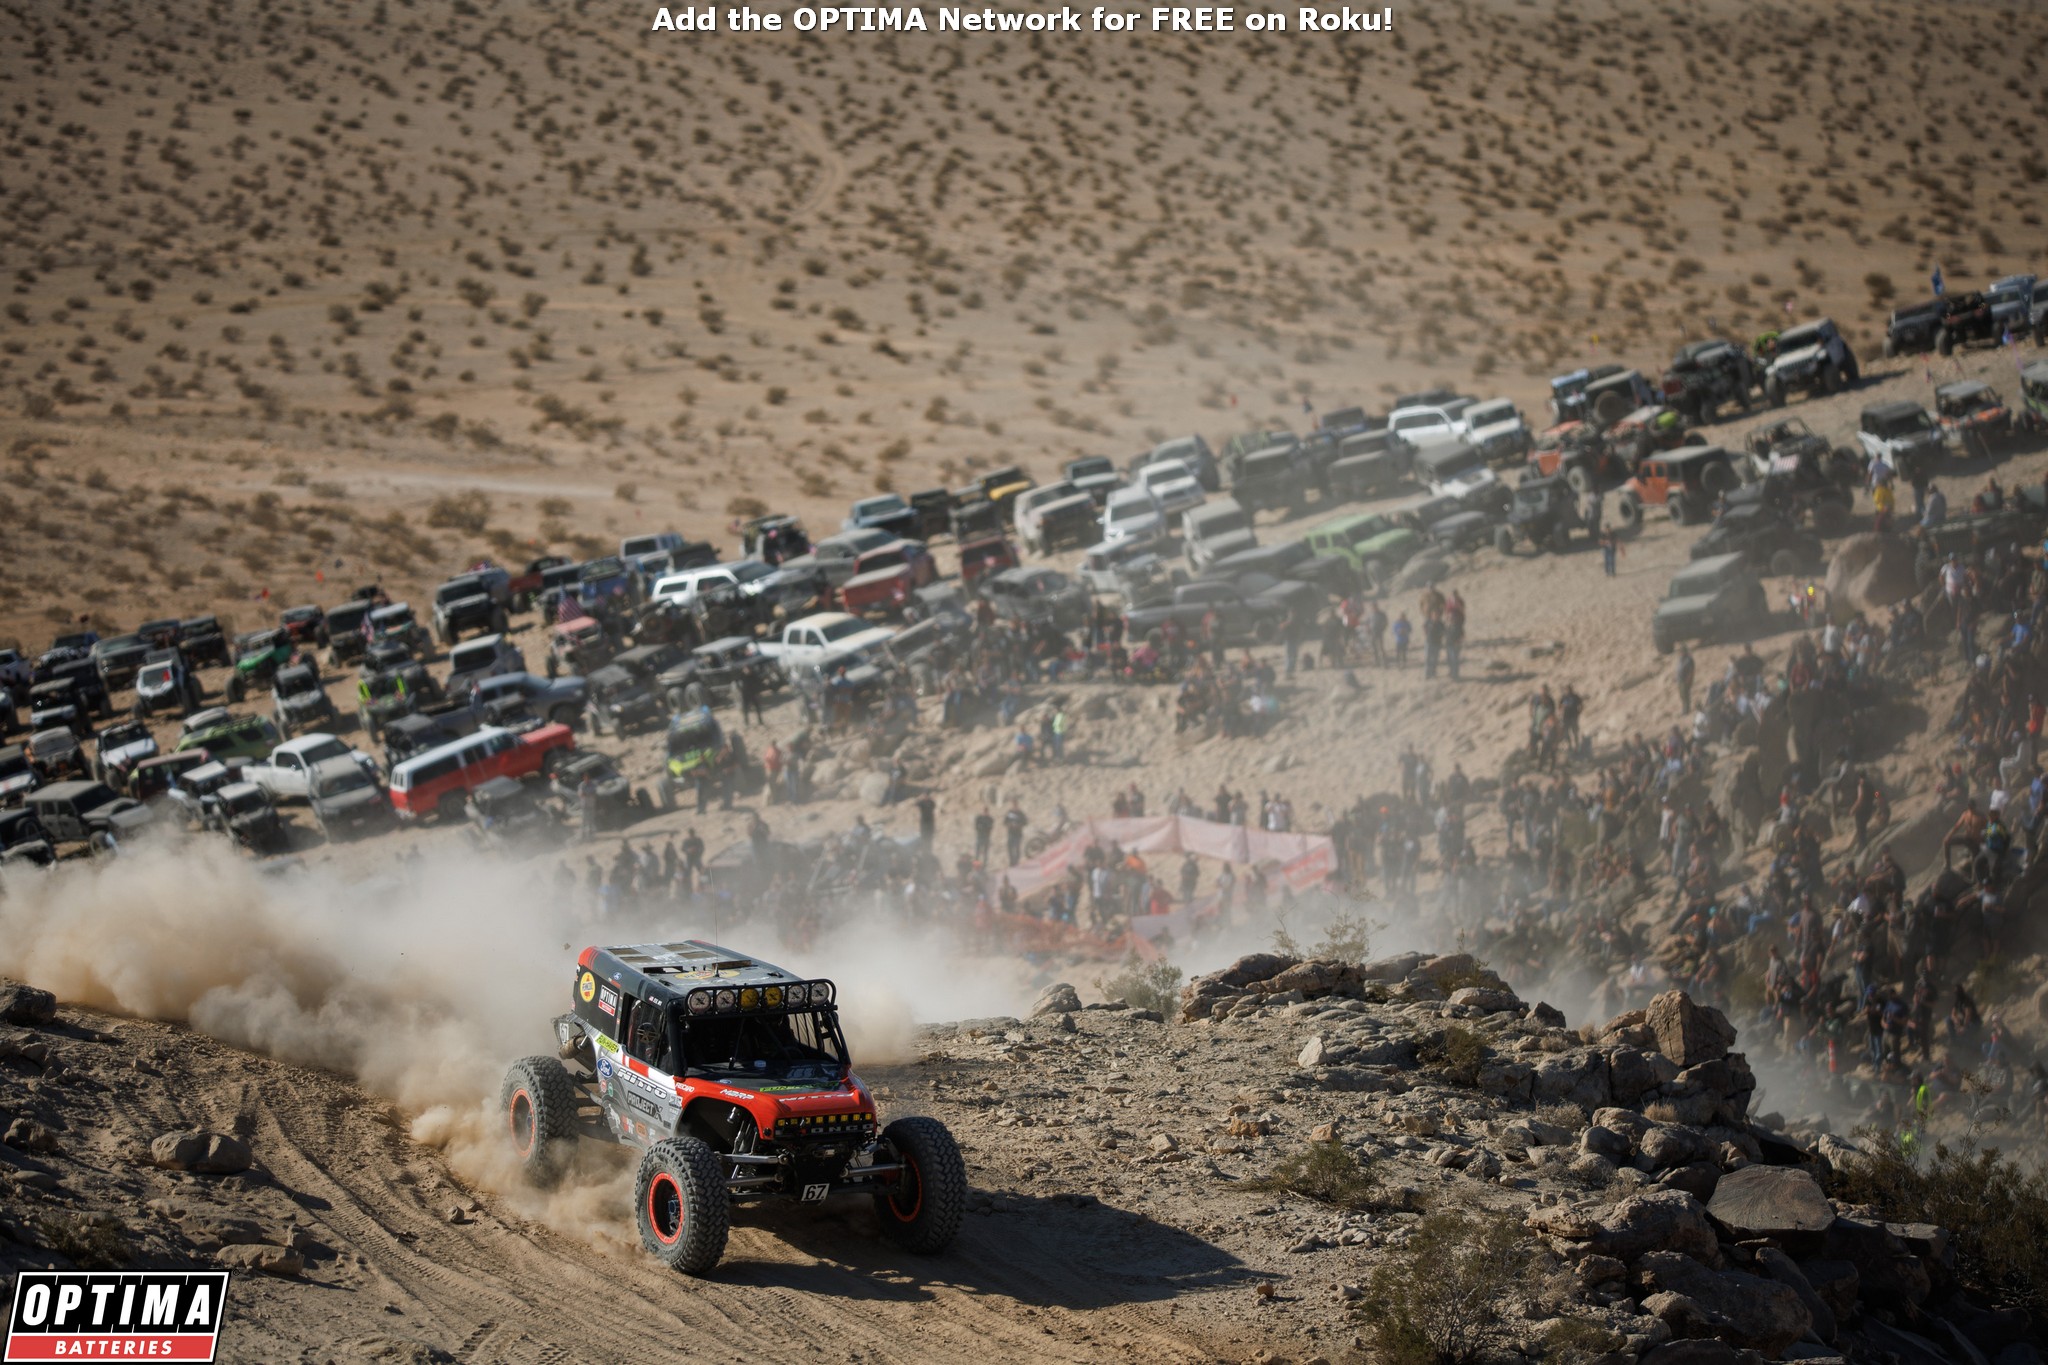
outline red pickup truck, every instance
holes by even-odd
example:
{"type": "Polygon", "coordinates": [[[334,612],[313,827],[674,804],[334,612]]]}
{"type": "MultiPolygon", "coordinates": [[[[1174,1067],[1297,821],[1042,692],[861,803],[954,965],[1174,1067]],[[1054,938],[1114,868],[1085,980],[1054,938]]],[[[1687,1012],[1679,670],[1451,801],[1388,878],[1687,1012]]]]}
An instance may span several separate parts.
{"type": "Polygon", "coordinates": [[[856,556],[853,573],[837,589],[842,609],[852,615],[863,615],[878,612],[894,615],[900,614],[915,588],[926,585],[936,577],[936,567],[930,554],[917,542],[898,540],[856,556]]]}

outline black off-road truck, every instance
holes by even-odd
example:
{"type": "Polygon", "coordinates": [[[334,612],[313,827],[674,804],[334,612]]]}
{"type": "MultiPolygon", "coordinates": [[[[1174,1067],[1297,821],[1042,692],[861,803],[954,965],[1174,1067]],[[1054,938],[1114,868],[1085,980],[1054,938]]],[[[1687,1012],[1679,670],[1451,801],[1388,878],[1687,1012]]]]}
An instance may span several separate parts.
{"type": "Polygon", "coordinates": [[[967,1187],[964,1163],[949,1130],[932,1118],[904,1117],[880,1127],[872,1095],[853,1073],[831,981],[806,978],[717,945],[694,941],[583,950],[572,978],[573,1010],[555,1020],[557,1052],[515,1061],[505,1079],[500,1100],[516,1158],[529,1179],[543,1187],[559,1181],[579,1138],[616,1142],[643,1150],[633,1193],[642,1246],[674,1270],[699,1275],[716,1266],[725,1249],[732,1200],[764,1197],[816,1204],[839,1192],[871,1194],[884,1234],[913,1252],[935,1253],[950,1245],[960,1226],[967,1187]]]}

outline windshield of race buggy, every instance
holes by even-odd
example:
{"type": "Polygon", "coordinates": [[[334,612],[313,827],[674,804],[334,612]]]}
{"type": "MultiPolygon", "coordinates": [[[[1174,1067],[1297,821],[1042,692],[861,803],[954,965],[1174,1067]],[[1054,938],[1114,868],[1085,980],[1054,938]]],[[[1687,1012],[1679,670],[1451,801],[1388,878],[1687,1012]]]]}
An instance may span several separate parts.
{"type": "Polygon", "coordinates": [[[833,1010],[796,1011],[792,1013],[713,1017],[687,1014],[678,1009],[685,1074],[701,1074],[753,1083],[771,1082],[813,1084],[825,1089],[841,1083],[851,1062],[833,1010]]]}

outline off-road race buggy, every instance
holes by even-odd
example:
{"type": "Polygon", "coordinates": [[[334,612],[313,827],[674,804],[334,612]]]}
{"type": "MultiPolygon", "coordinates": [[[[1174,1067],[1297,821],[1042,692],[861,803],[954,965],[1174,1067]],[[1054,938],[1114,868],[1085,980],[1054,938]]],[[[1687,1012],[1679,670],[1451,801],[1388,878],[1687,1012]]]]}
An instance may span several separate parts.
{"type": "Polygon", "coordinates": [[[879,1128],[875,1104],[852,1068],[830,980],[810,979],[707,942],[584,949],[573,979],[573,1010],[555,1020],[557,1055],[526,1057],[510,1066],[500,1096],[514,1151],[529,1179],[543,1187],[559,1180],[579,1137],[613,1141],[642,1150],[633,1193],[642,1246],[675,1271],[701,1275],[723,1256],[733,1200],[771,1197],[816,1204],[840,1192],[871,1193],[884,1234],[912,1253],[943,1251],[958,1233],[967,1191],[964,1163],[949,1131],[935,1119],[905,1116],[879,1128]]]}
{"type": "Polygon", "coordinates": [[[324,610],[317,605],[308,604],[285,609],[280,616],[280,627],[286,631],[294,642],[309,648],[316,645],[324,648],[330,641],[324,610]]]}
{"type": "Polygon", "coordinates": [[[227,666],[230,662],[227,641],[232,629],[213,615],[203,615],[181,621],[178,628],[177,643],[190,667],[227,666]]]}

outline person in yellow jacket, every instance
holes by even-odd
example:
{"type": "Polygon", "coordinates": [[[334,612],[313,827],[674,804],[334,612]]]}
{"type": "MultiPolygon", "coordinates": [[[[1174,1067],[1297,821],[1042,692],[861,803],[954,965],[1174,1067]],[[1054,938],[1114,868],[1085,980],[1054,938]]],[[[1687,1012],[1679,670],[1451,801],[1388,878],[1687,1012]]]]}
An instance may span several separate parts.
{"type": "Polygon", "coordinates": [[[1878,484],[1872,491],[1872,500],[1874,511],[1874,529],[1881,533],[1888,529],[1889,522],[1895,506],[1895,497],[1891,484],[1887,482],[1878,484]]]}

